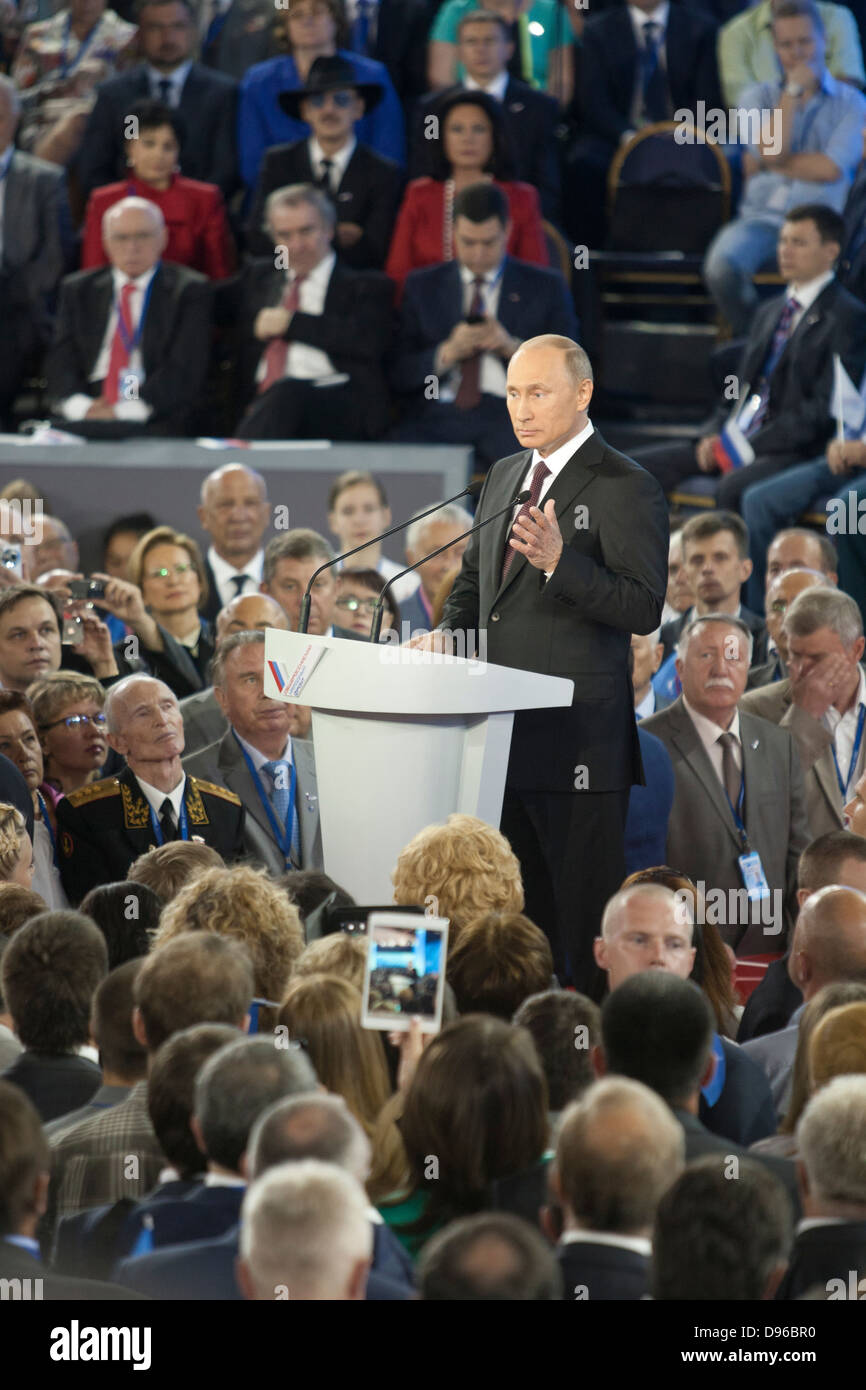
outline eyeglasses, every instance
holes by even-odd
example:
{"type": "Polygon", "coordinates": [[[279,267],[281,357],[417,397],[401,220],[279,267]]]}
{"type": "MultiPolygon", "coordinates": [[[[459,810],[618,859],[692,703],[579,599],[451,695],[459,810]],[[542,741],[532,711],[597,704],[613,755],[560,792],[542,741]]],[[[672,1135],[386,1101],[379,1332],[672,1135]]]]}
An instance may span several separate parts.
{"type": "Polygon", "coordinates": [[[776,614],[781,614],[786,612],[788,605],[788,600],[775,600],[770,606],[771,611],[776,614]]]}
{"type": "Polygon", "coordinates": [[[354,597],[347,596],[336,599],[336,606],[354,613],[360,611],[371,614],[375,611],[378,600],[373,598],[358,599],[354,597]]]}
{"type": "Polygon", "coordinates": [[[195,568],[191,562],[177,564],[172,567],[164,567],[146,572],[145,577],[149,579],[166,579],[172,575],[179,576],[183,576],[195,568]]]}
{"type": "Polygon", "coordinates": [[[348,90],[337,90],[337,91],[317,93],[309,96],[306,99],[314,109],[321,109],[330,97],[338,108],[347,109],[355,99],[355,92],[348,90]]]}
{"type": "Polygon", "coordinates": [[[62,724],[71,730],[76,730],[88,724],[92,724],[95,728],[100,729],[106,725],[106,716],[102,711],[93,715],[80,714],[69,716],[51,723],[40,726],[43,731],[47,731],[62,724]]]}

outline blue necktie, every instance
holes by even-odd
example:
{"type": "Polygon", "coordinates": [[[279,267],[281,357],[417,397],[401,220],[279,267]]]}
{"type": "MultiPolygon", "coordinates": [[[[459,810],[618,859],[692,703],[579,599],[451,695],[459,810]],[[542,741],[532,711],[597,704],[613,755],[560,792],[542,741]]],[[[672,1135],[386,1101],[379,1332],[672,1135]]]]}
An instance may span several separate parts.
{"type": "Polygon", "coordinates": [[[290,796],[291,778],[291,765],[287,759],[269,761],[264,764],[262,770],[268,773],[273,784],[271,798],[277,817],[284,828],[291,823],[291,855],[293,862],[300,864],[300,834],[296,807],[291,804],[290,796]]]}
{"type": "Polygon", "coordinates": [[[659,47],[662,34],[661,26],[653,20],[644,25],[643,32],[644,46],[639,58],[642,83],[642,98],[643,114],[646,120],[651,123],[667,120],[669,113],[667,81],[660,60],[659,47]]]}
{"type": "Polygon", "coordinates": [[[763,368],[758,387],[759,404],[745,430],[747,439],[755,434],[762,424],[768,409],[770,390],[770,379],[780,359],[789,339],[795,314],[802,307],[798,300],[793,296],[786,301],[778,322],[763,368]]]}

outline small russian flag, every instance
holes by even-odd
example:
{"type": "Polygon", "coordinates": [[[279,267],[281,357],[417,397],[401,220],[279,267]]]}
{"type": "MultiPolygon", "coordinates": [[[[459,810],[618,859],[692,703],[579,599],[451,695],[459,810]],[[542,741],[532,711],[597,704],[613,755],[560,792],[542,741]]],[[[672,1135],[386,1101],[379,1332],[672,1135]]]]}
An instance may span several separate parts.
{"type": "Polygon", "coordinates": [[[727,474],[738,468],[751,464],[755,458],[754,450],[745,435],[734,420],[729,420],[723,428],[713,447],[714,458],[721,472],[727,474]]]}
{"type": "Polygon", "coordinates": [[[281,671],[279,664],[273,661],[268,662],[271,673],[279,691],[283,690],[285,684],[285,680],[281,671]]]}

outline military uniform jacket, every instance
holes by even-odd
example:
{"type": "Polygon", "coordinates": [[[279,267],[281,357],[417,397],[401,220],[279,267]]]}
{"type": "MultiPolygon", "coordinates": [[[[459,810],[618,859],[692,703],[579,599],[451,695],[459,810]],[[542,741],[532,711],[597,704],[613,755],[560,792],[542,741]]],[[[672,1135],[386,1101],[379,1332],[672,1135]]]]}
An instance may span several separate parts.
{"type": "MultiPolygon", "coordinates": [[[[59,871],[70,903],[77,905],[94,886],[126,879],[128,869],[137,858],[158,843],[152,827],[149,804],[132,771],[127,767],[117,777],[102,779],[72,793],[57,803],[59,871]]],[[[188,775],[184,792],[190,839],[200,839],[214,848],[229,862],[243,854],[244,809],[238,796],[226,788],[188,775]]]]}

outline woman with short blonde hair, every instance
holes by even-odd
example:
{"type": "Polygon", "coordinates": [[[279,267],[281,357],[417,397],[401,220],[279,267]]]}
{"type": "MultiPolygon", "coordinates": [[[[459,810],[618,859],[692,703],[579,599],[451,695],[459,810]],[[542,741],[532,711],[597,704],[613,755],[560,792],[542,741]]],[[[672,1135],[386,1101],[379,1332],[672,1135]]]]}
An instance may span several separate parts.
{"type": "Polygon", "coordinates": [[[28,695],[39,734],[45,763],[45,781],[64,796],[97,779],[109,753],[104,712],[105,690],[99,681],[87,675],[61,670],[39,678],[28,687],[28,695]]]}
{"type": "Polygon", "coordinates": [[[393,874],[394,899],[397,904],[426,906],[436,915],[448,918],[451,924],[448,945],[452,945],[461,926],[490,912],[521,913],[524,906],[524,896],[519,863],[504,835],[478,818],[454,812],[445,823],[428,826],[417,834],[402,851],[393,874]]]}
{"type": "Polygon", "coordinates": [[[15,883],[26,888],[31,888],[33,875],[33,859],[32,846],[24,818],[19,810],[10,804],[0,802],[0,882],[15,883]]]}

